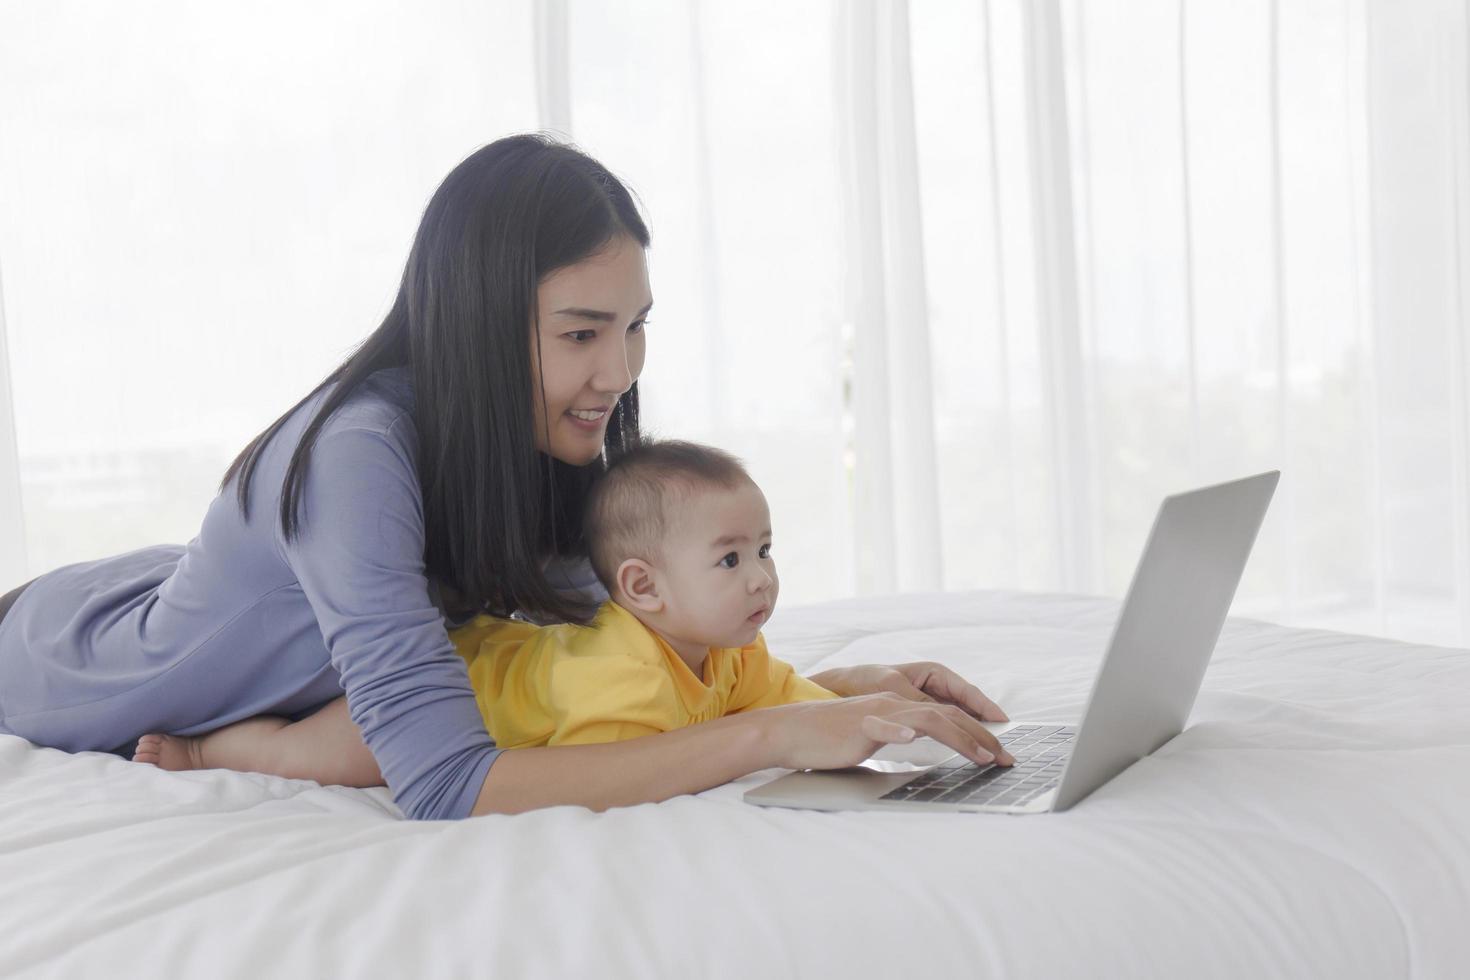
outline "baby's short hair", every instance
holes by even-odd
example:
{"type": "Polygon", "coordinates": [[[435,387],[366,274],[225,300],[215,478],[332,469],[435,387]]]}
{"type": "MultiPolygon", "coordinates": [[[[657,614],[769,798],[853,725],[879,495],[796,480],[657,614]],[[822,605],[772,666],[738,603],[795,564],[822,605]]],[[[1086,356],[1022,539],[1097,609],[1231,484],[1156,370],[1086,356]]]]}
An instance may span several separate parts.
{"type": "Polygon", "coordinates": [[[609,594],[616,594],[616,572],[621,563],[630,557],[658,560],[676,508],[701,489],[731,489],[754,482],[738,458],[720,449],[680,440],[645,440],[609,459],[606,471],[597,478],[587,496],[583,527],[593,569],[609,594]]]}

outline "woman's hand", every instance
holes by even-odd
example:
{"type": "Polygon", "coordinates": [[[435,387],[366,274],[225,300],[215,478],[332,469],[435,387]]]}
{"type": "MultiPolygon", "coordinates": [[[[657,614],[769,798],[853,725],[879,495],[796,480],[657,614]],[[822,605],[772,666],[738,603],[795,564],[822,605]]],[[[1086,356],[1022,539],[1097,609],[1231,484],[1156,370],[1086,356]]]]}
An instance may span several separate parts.
{"type": "Polygon", "coordinates": [[[978,720],[993,722],[1004,722],[1009,720],[1004,711],[977,688],[943,665],[930,661],[896,665],[865,665],[830,669],[808,677],[812,681],[842,697],[888,692],[912,701],[933,702],[958,706],[978,720]]]}
{"type": "Polygon", "coordinates": [[[473,813],[516,813],[551,805],[574,804],[597,810],[664,800],[684,793],[695,793],[765,768],[834,769],[859,764],[884,745],[929,736],[980,764],[1012,765],[1015,760],[979,721],[1006,720],[1004,713],[974,687],[938,664],[920,663],[886,667],[870,666],[832,669],[811,678],[844,698],[802,702],[737,713],[647,737],[594,745],[543,746],[503,751],[489,770],[473,813]]]}
{"type": "Polygon", "coordinates": [[[777,766],[794,769],[822,769],[850,767],[868,758],[884,744],[911,742],[921,734],[935,739],[977,763],[1011,765],[1015,761],[995,737],[970,714],[956,705],[916,701],[890,691],[825,701],[804,702],[754,711],[751,716],[761,715],[777,766]]]}

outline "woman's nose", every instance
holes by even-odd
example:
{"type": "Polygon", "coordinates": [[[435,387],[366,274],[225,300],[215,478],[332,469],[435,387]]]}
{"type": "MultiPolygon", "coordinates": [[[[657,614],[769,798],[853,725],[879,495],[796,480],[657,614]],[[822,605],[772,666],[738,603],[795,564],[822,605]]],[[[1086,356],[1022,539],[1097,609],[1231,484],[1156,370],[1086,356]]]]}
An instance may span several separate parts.
{"type": "Polygon", "coordinates": [[[594,379],[594,386],[597,390],[621,395],[630,388],[634,380],[629,361],[629,353],[625,344],[608,344],[603,357],[599,360],[597,374],[594,379]]]}

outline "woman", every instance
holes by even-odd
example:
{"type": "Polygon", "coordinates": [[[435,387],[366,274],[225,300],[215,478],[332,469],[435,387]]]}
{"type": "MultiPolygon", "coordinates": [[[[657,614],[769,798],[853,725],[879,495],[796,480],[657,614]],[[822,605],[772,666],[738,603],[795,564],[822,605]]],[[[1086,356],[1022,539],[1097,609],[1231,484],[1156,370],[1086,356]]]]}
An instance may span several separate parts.
{"type": "Polygon", "coordinates": [[[1005,718],[980,692],[937,664],[837,669],[813,678],[851,700],[784,706],[618,744],[499,751],[489,738],[445,626],[479,611],[581,621],[590,607],[572,570],[581,554],[580,502],[605,453],[638,437],[637,377],[644,362],[644,319],[651,305],[644,253],[650,237],[625,188],[595,160],[541,136],[515,136],[482,148],[449,173],[425,210],[394,305],[379,329],[320,385],[252,442],[229,467],[197,537],[186,546],[160,546],[52,571],[0,600],[0,731],[61,749],[123,751],[144,731],[195,734],[263,713],[300,718],[342,694],[398,805],[412,818],[452,818],[570,803],[601,809],[698,791],[766,767],[817,768],[853,765],[884,743],[928,734],[980,761],[1000,747],[974,718],[1005,718]]]}

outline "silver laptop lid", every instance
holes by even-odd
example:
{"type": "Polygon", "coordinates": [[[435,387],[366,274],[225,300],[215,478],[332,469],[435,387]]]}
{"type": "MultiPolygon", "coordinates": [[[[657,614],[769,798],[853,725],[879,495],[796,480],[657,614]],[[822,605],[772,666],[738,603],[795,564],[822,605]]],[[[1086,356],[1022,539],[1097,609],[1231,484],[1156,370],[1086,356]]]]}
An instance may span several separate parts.
{"type": "Polygon", "coordinates": [[[1256,537],[1281,474],[1274,471],[1165,498],[1155,520],[1090,695],[1053,808],[1067,809],[1137,760],[1147,756],[1183,730],[1256,537]]]}

